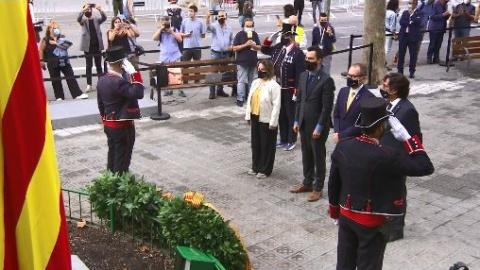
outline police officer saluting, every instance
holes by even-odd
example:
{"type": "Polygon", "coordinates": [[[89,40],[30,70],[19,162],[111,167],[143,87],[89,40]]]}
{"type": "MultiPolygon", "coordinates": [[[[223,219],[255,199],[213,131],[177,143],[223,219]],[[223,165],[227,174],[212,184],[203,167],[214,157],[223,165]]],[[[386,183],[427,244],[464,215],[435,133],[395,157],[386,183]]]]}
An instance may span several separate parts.
{"type": "Polygon", "coordinates": [[[413,176],[422,176],[432,174],[434,167],[426,153],[417,134],[410,135],[397,118],[387,115],[386,102],[381,98],[372,97],[361,102],[361,113],[355,125],[362,129],[362,136],[352,137],[340,140],[332,154],[332,160],[328,190],[331,217],[339,220],[339,227],[337,251],[337,269],[382,270],[384,253],[392,226],[390,222],[393,217],[402,216],[404,209],[404,175],[413,176]],[[403,143],[408,155],[402,155],[392,148],[380,145],[378,140],[387,129],[387,118],[393,136],[403,143]]]}
{"type": "Polygon", "coordinates": [[[120,45],[106,49],[106,60],[109,62],[110,68],[107,74],[99,79],[97,89],[98,93],[97,98],[99,111],[103,121],[104,127],[104,131],[107,136],[108,146],[108,156],[107,169],[115,173],[119,173],[128,172],[135,138],[134,119],[139,119],[141,116],[138,103],[138,99],[142,99],[144,95],[144,88],[142,79],[140,73],[136,71],[132,64],[125,59],[125,53],[120,45]]]}

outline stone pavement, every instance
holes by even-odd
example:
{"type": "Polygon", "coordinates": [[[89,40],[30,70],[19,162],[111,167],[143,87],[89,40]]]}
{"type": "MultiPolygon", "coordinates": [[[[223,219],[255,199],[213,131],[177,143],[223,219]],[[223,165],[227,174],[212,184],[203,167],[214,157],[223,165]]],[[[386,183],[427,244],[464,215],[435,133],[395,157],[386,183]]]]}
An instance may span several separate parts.
{"type": "MultiPolygon", "coordinates": [[[[255,268],[260,270],[303,269],[308,270],[335,269],[337,234],[337,228],[327,214],[327,198],[310,204],[306,201],[308,194],[295,195],[288,192],[291,186],[300,183],[302,175],[300,146],[291,153],[278,149],[273,174],[263,181],[247,175],[251,160],[249,127],[243,119],[244,109],[234,106],[232,97],[207,101],[208,90],[190,90],[192,94],[187,100],[171,99],[163,108],[173,116],[169,121],[156,122],[146,118],[137,122],[137,135],[131,169],[135,173],[179,195],[188,190],[198,190],[238,227],[248,247],[249,254],[255,268]]],[[[389,244],[386,251],[384,270],[422,269],[429,270],[447,269],[456,261],[464,261],[472,269],[480,269],[480,170],[479,117],[480,97],[478,92],[480,64],[476,63],[472,66],[471,75],[476,78],[462,76],[457,66],[447,74],[442,66],[419,66],[416,79],[412,81],[411,100],[419,111],[425,146],[436,168],[432,176],[408,179],[408,209],[405,239],[389,244]]],[[[87,185],[105,169],[107,148],[101,125],[94,125],[54,130],[59,167],[63,188],[81,188],[87,185]]],[[[340,76],[334,76],[337,90],[346,83],[340,76]]],[[[95,111],[96,104],[82,103],[85,111],[95,111]]],[[[328,155],[333,151],[334,146],[329,138],[327,145],[328,155]]],[[[72,105],[83,101],[71,101],[72,105]]]]}

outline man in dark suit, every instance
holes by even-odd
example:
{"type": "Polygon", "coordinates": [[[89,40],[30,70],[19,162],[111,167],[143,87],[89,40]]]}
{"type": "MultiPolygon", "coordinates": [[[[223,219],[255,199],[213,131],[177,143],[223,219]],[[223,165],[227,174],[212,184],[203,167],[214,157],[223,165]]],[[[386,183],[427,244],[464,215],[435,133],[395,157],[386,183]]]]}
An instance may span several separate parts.
{"type": "MultiPolygon", "coordinates": [[[[408,80],[404,75],[396,73],[392,73],[385,76],[383,83],[383,90],[380,91],[382,95],[389,103],[387,107],[402,124],[405,127],[409,134],[416,134],[422,141],[422,134],[421,132],[418,113],[414,106],[408,99],[409,90],[410,84],[408,80]]],[[[388,146],[395,149],[401,153],[406,154],[403,150],[403,143],[396,140],[391,132],[387,130],[380,139],[380,145],[388,146]]],[[[403,238],[404,234],[403,230],[405,225],[405,214],[400,217],[395,218],[392,222],[394,225],[394,230],[391,235],[389,241],[394,241],[403,238]]],[[[404,174],[403,178],[404,202],[403,212],[406,213],[407,204],[406,201],[406,194],[407,190],[405,185],[406,177],[404,174]]]]}
{"type": "Polygon", "coordinates": [[[403,12],[399,22],[401,27],[400,29],[398,38],[399,42],[399,47],[397,69],[399,73],[403,74],[404,70],[404,65],[405,55],[408,47],[410,58],[409,68],[410,78],[414,78],[415,76],[417,57],[417,53],[418,43],[422,41],[422,29],[423,11],[418,9],[417,8],[418,4],[418,0],[409,0],[408,9],[403,12]]]}
{"type": "Polygon", "coordinates": [[[378,270],[382,269],[384,254],[391,227],[390,220],[403,214],[403,188],[404,184],[403,175],[416,176],[422,176],[432,174],[434,170],[433,164],[424,150],[419,137],[414,134],[410,135],[398,120],[387,113],[385,100],[374,97],[361,101],[361,114],[355,126],[362,128],[362,135],[341,140],[337,145],[332,155],[332,161],[328,188],[329,206],[330,217],[338,220],[339,227],[337,251],[337,269],[359,269],[378,270]],[[409,154],[402,155],[394,149],[379,144],[379,139],[387,129],[387,118],[390,125],[393,136],[404,144],[402,151],[409,154]]]}
{"type": "Polygon", "coordinates": [[[354,136],[358,136],[361,134],[361,130],[353,125],[357,119],[360,112],[360,101],[367,98],[374,97],[374,95],[362,84],[366,81],[367,69],[365,65],[361,63],[354,63],[349,69],[347,76],[347,87],[340,89],[336,102],[333,114],[333,120],[334,130],[333,139],[336,144],[341,139],[354,136]]]}
{"type": "Polygon", "coordinates": [[[307,49],[306,58],[306,69],[308,70],[300,75],[297,94],[297,98],[295,120],[293,129],[296,133],[300,132],[302,152],[303,173],[304,179],[302,184],[291,188],[292,193],[308,192],[312,191],[308,198],[309,202],[318,201],[322,196],[326,170],[326,149],[325,145],[331,125],[331,114],[333,107],[333,103],[335,86],[333,79],[322,71],[322,62],[323,54],[321,49],[317,46],[313,46],[307,49]]]}

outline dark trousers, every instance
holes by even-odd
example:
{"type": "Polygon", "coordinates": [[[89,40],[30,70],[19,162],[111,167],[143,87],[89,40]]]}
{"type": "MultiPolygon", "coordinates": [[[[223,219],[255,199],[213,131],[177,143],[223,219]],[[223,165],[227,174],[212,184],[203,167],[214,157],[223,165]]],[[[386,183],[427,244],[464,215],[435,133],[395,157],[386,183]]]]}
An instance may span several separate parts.
{"type": "Polygon", "coordinates": [[[404,34],[404,36],[400,37],[399,40],[398,62],[397,65],[398,73],[404,74],[404,63],[407,47],[409,52],[410,57],[409,70],[410,74],[414,74],[416,70],[417,54],[418,45],[419,41],[414,41],[410,38],[409,34],[404,34]]]}
{"type": "Polygon", "coordinates": [[[430,39],[427,54],[427,60],[432,60],[438,62],[440,58],[439,54],[443,40],[444,34],[443,30],[442,32],[429,32],[429,37],[430,39]]]}
{"type": "Polygon", "coordinates": [[[298,19],[298,24],[301,24],[302,16],[304,8],[304,0],[294,0],[294,6],[298,19]]]}
{"type": "Polygon", "coordinates": [[[89,52],[85,52],[86,66],[86,73],[87,83],[88,85],[92,85],[92,75],[93,59],[95,62],[96,72],[98,77],[102,76],[103,75],[102,62],[102,56],[100,53],[99,49],[98,44],[95,46],[90,45],[89,52]]]}
{"type": "Polygon", "coordinates": [[[200,60],[201,58],[201,50],[190,50],[186,49],[182,52],[181,61],[191,61],[192,59],[195,60],[200,60]]]}
{"type": "Polygon", "coordinates": [[[294,119],[295,113],[295,102],[292,100],[293,94],[289,89],[281,89],[281,106],[279,118],[279,123],[280,141],[283,143],[295,143],[297,139],[297,134],[293,130],[294,119]]]}
{"type": "Polygon", "coordinates": [[[337,251],[337,270],[353,270],[357,269],[362,270],[382,270],[384,254],[388,238],[380,231],[381,227],[367,227],[359,224],[347,218],[340,214],[339,221],[339,227],[337,251]]]}
{"type": "Polygon", "coordinates": [[[258,173],[262,173],[268,176],[272,173],[275,158],[276,146],[276,142],[277,130],[270,130],[268,123],[259,122],[259,116],[251,114],[251,137],[252,159],[252,170],[258,173]]]}
{"type": "Polygon", "coordinates": [[[118,13],[123,14],[123,1],[119,0],[112,0],[113,10],[114,16],[117,16],[118,13]]]}
{"type": "MultiPolygon", "coordinates": [[[[211,59],[226,59],[230,58],[230,52],[217,52],[212,50],[211,53],[211,59]]],[[[223,89],[223,85],[216,85],[218,86],[213,85],[211,86],[210,87],[210,93],[215,94],[215,88],[218,94],[224,92],[223,89]]]]}
{"type": "Polygon", "coordinates": [[[313,125],[308,125],[304,123],[300,131],[301,146],[302,152],[303,174],[304,176],[303,185],[311,187],[314,184],[314,191],[321,191],[323,190],[326,171],[326,141],[328,137],[329,128],[322,130],[321,135],[319,139],[313,139],[313,133],[316,123],[313,125]]]}
{"type": "Polygon", "coordinates": [[[132,153],[135,140],[135,128],[133,124],[131,126],[122,128],[118,128],[104,127],[104,131],[107,136],[108,148],[108,152],[107,169],[113,172],[128,172],[131,160],[132,153]]]}
{"type": "MultiPolygon", "coordinates": [[[[83,93],[80,89],[76,78],[73,78],[74,74],[72,67],[68,62],[65,66],[61,67],[60,66],[54,67],[48,67],[49,74],[51,79],[56,79],[60,78],[62,72],[65,77],[73,77],[66,79],[68,87],[73,98],[75,98],[83,93]]],[[[52,80],[52,85],[54,92],[55,98],[58,99],[58,98],[65,99],[62,82],[62,80],[52,80]]]]}
{"type": "MultiPolygon", "coordinates": [[[[397,234],[395,235],[402,234],[403,234],[404,229],[405,225],[405,217],[407,209],[407,188],[405,184],[404,186],[404,204],[402,208],[402,212],[405,214],[400,217],[393,217],[390,223],[392,224],[392,234],[397,234]]],[[[405,176],[405,180],[406,182],[406,178],[405,176]]]]}

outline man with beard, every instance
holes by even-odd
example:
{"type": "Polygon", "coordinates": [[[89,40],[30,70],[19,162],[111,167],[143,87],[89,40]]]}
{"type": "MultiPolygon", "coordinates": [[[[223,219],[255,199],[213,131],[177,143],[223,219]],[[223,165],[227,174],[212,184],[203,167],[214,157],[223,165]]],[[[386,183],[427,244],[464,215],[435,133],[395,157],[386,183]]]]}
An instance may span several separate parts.
{"type": "MultiPolygon", "coordinates": [[[[211,24],[211,16],[213,15],[213,11],[208,11],[206,18],[206,22],[207,30],[211,31],[212,35],[211,48],[211,59],[219,59],[230,58],[230,54],[232,51],[233,37],[233,33],[231,28],[226,22],[226,14],[223,10],[218,12],[217,21],[211,24]]],[[[209,99],[214,99],[216,95],[222,97],[228,97],[229,95],[223,91],[223,85],[219,85],[217,86],[210,86],[210,92],[209,99]],[[217,89],[215,94],[215,88],[217,89]]]]}
{"type": "Polygon", "coordinates": [[[326,149],[325,145],[331,125],[331,114],[333,107],[334,93],[335,87],[333,79],[323,71],[322,62],[323,57],[322,50],[317,46],[313,46],[307,49],[306,58],[306,69],[308,70],[300,75],[298,87],[294,128],[295,133],[300,132],[302,154],[303,172],[303,183],[291,189],[291,193],[312,192],[307,200],[310,202],[318,201],[322,196],[326,171],[326,149]]]}
{"type": "Polygon", "coordinates": [[[280,141],[277,142],[277,147],[284,147],[284,151],[290,151],[294,149],[296,145],[297,135],[293,129],[295,113],[295,103],[298,86],[298,82],[300,75],[305,69],[305,56],[301,49],[296,45],[295,38],[296,26],[294,25],[283,23],[282,30],[273,34],[269,37],[265,39],[261,48],[261,52],[270,56],[274,64],[277,81],[282,86],[281,95],[282,97],[279,123],[280,135],[280,141]],[[279,34],[283,35],[281,43],[271,46],[273,42],[279,34]]]}

